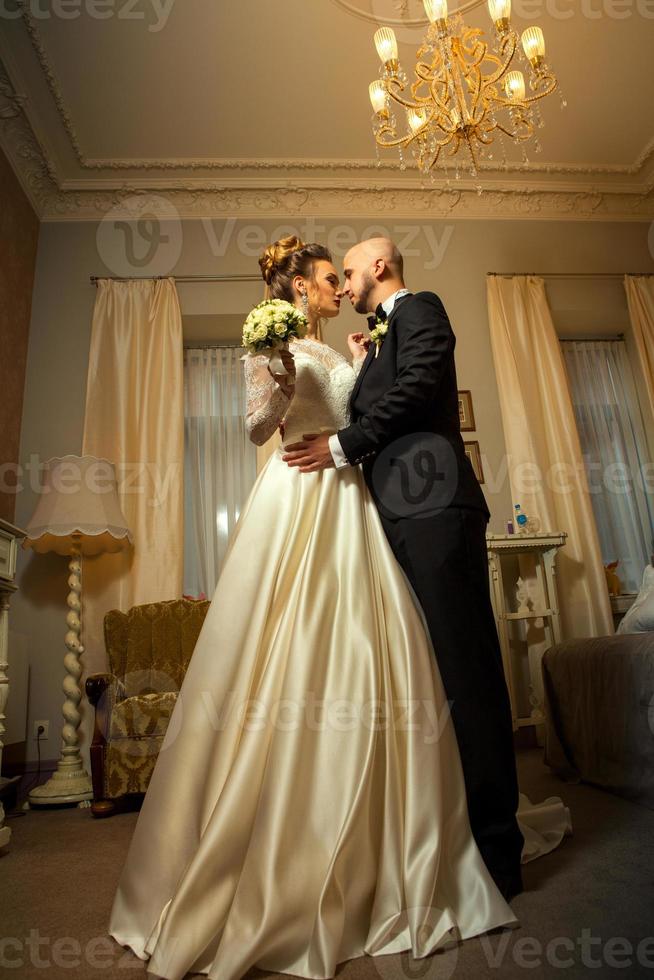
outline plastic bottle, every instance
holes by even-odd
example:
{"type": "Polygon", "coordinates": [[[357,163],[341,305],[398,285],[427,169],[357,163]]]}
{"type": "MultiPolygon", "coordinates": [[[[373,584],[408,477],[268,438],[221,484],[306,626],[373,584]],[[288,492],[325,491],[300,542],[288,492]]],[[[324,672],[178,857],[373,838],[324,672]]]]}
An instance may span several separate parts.
{"type": "Polygon", "coordinates": [[[521,505],[517,504],[515,506],[515,521],[517,528],[518,533],[524,533],[527,529],[527,525],[528,519],[527,515],[522,512],[521,505]]]}

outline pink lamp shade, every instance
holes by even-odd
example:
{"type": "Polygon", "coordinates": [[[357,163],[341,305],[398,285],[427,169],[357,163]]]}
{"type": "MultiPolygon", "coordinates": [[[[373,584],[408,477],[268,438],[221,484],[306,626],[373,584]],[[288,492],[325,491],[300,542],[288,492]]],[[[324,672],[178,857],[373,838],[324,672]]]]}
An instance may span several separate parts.
{"type": "Polygon", "coordinates": [[[115,553],[128,548],[134,542],[119,503],[114,463],[107,460],[89,456],[66,455],[48,460],[44,466],[43,483],[36,509],[27,527],[27,533],[22,545],[39,553],[54,552],[61,555],[72,555],[74,536],[82,555],[89,556],[107,552],[115,553]]]}

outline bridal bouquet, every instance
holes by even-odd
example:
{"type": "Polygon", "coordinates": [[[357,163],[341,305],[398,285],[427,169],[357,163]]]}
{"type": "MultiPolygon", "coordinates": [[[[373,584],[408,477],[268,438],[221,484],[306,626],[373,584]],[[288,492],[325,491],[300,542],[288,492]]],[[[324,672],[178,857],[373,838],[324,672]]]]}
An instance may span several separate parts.
{"type": "Polygon", "coordinates": [[[308,322],[306,316],[291,303],[280,299],[270,299],[260,303],[250,312],[243,326],[243,346],[252,354],[269,351],[270,370],[275,374],[285,375],[288,373],[278,352],[279,348],[284,347],[292,337],[303,338],[306,333],[308,322]]]}

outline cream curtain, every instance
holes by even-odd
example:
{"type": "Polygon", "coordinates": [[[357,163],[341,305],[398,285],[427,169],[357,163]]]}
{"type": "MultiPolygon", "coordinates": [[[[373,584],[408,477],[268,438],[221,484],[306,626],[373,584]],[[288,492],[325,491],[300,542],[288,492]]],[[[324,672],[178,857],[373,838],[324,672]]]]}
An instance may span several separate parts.
{"type": "Polygon", "coordinates": [[[652,415],[654,418],[654,277],[634,276],[626,276],[624,281],[633,335],[652,415]]]}
{"type": "Polygon", "coordinates": [[[202,593],[212,598],[231,535],[257,476],[257,448],[249,439],[246,426],[246,395],[245,376],[241,359],[244,348],[224,347],[220,348],[190,348],[184,351],[185,425],[185,525],[184,592],[196,596],[202,593]]]}
{"type": "Polygon", "coordinates": [[[557,560],[557,576],[563,635],[567,638],[613,634],[612,614],[603,568],[597,530],[593,514],[564,362],[548,305],[543,279],[528,276],[510,277],[488,276],[487,293],[491,342],[499,391],[513,501],[521,504],[526,513],[540,518],[542,530],[568,532],[568,539],[557,560]]]}
{"type": "Polygon", "coordinates": [[[111,608],[127,609],[132,605],[182,596],[183,566],[183,479],[184,433],[183,354],[181,313],[174,279],[121,281],[103,280],[98,281],[90,350],[82,453],[110,459],[116,466],[120,504],[134,538],[133,550],[84,561],[83,576],[85,669],[89,672],[105,669],[106,661],[103,639],[103,615],[111,608]]]}

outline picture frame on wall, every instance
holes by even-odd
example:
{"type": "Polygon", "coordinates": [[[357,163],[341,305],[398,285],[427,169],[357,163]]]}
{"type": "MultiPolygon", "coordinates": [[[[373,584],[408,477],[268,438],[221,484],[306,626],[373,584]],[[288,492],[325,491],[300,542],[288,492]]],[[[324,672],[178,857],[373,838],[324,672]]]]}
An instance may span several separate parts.
{"type": "Polygon", "coordinates": [[[479,483],[484,484],[484,477],[479,442],[477,441],[466,441],[464,444],[466,454],[470,460],[479,483]]]}
{"type": "Polygon", "coordinates": [[[469,390],[458,391],[459,416],[460,424],[460,430],[463,432],[474,431],[476,427],[475,422],[471,391],[469,390]]]}

